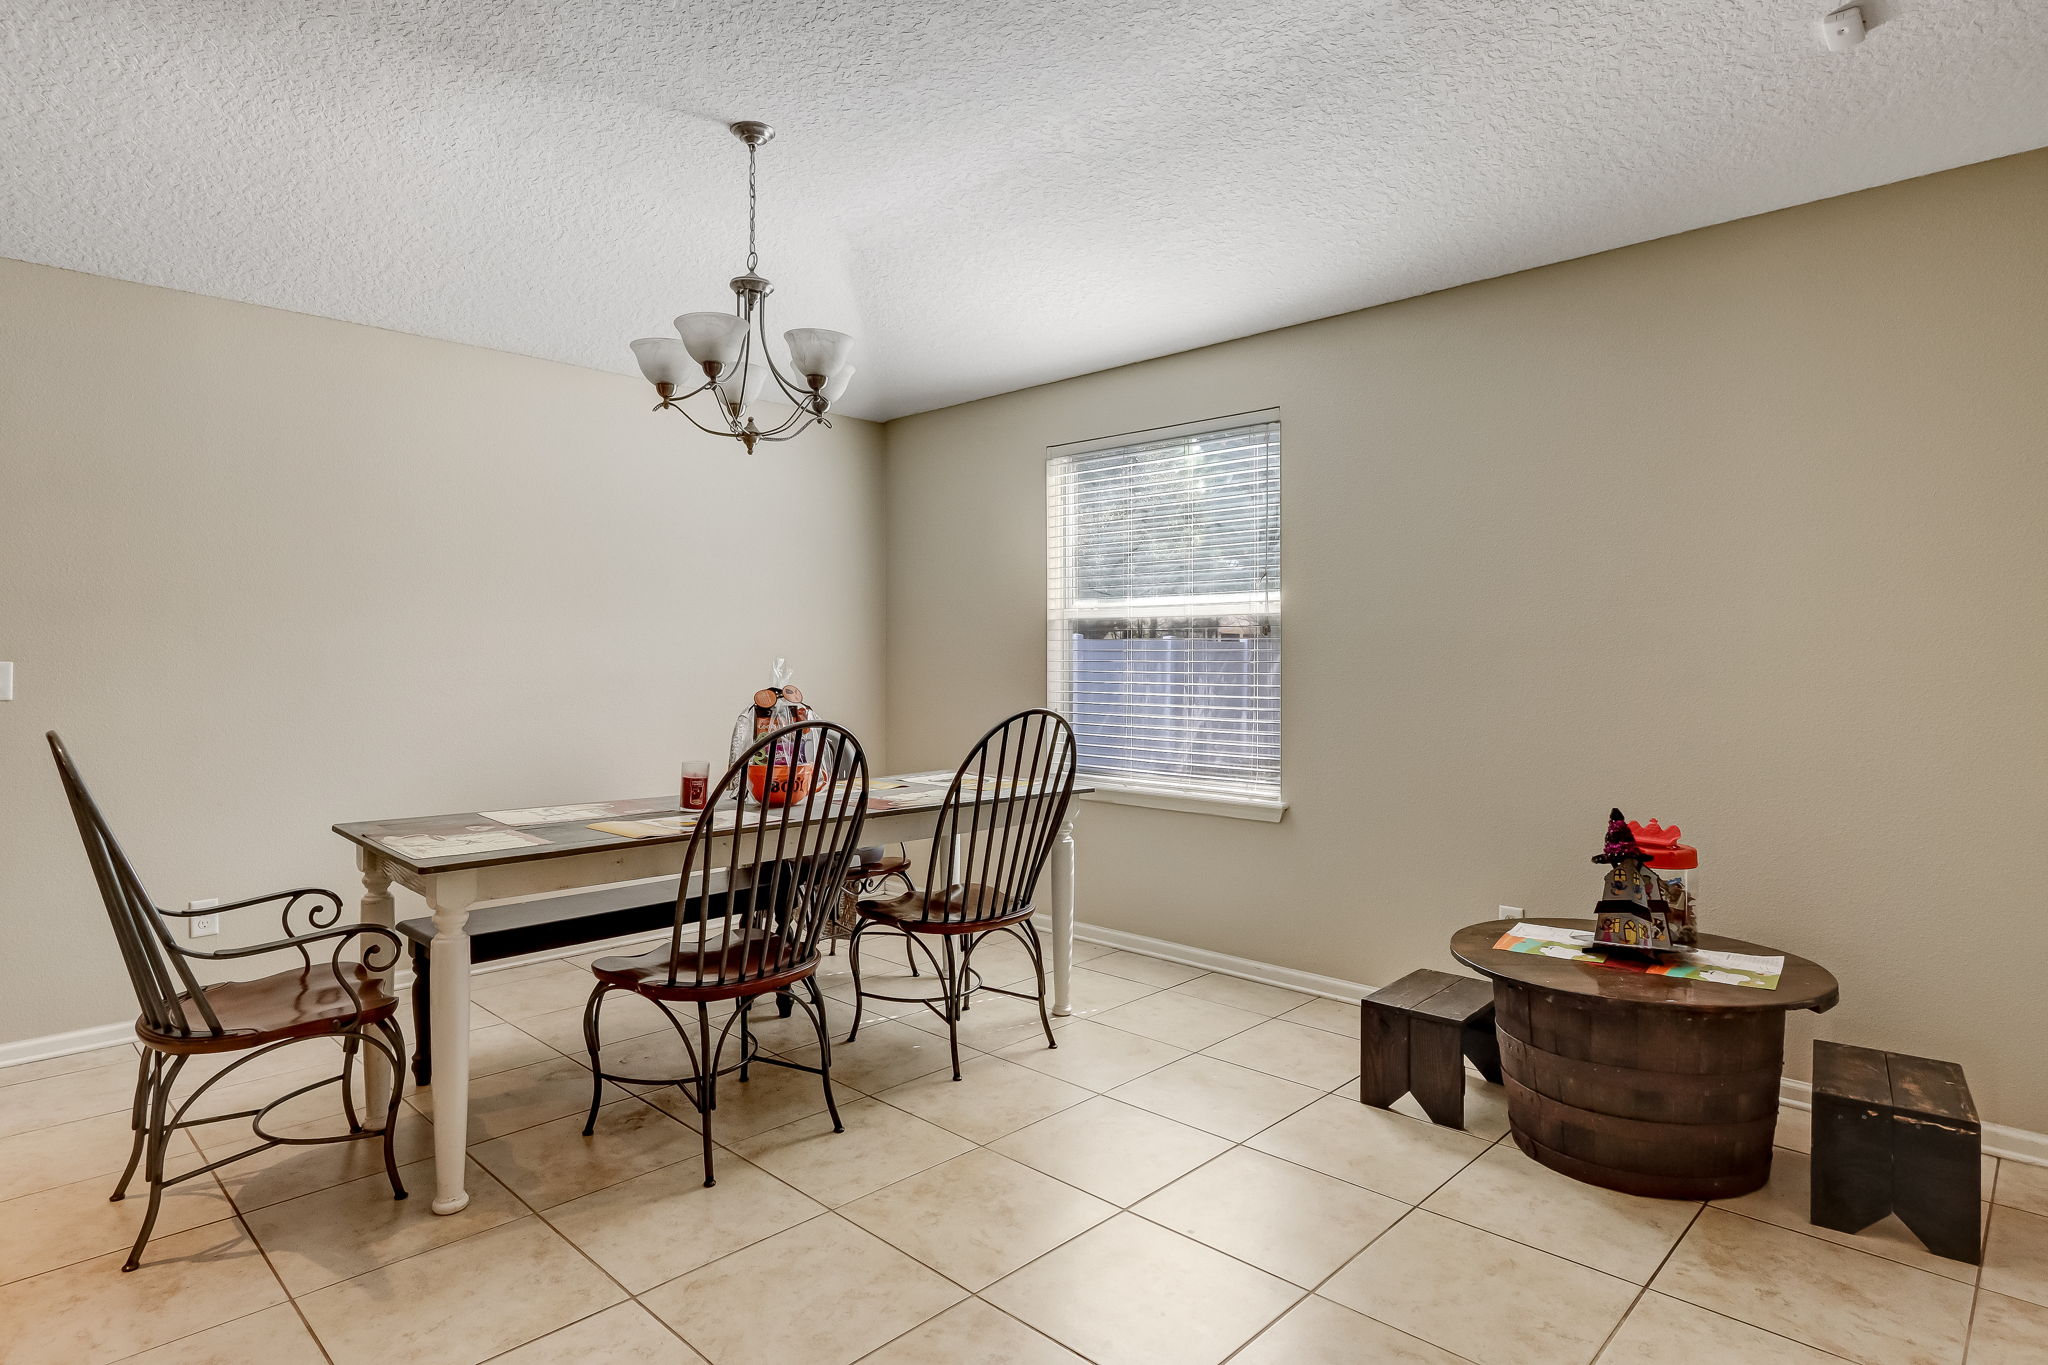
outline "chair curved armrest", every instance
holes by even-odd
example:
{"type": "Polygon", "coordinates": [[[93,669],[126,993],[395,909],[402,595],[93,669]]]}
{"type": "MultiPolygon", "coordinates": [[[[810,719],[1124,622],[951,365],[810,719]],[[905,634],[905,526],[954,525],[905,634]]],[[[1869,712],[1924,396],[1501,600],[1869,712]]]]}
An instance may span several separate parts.
{"type": "Polygon", "coordinates": [[[343,909],[343,899],[337,892],[323,888],[296,888],[200,909],[168,910],[158,907],[158,913],[168,918],[190,918],[203,915],[211,915],[284,901],[280,916],[280,930],[288,938],[301,936],[292,925],[293,912],[304,906],[305,930],[325,930],[337,924],[343,909]]]}
{"type": "Polygon", "coordinates": [[[221,913],[282,900],[313,896],[324,896],[339,904],[341,900],[339,893],[323,888],[298,888],[247,898],[242,900],[199,909],[177,910],[158,908],[161,914],[174,917],[187,917],[221,913]]]}
{"type": "MultiPolygon", "coordinates": [[[[183,956],[205,960],[234,960],[286,949],[299,949],[303,955],[306,945],[327,940],[337,940],[334,956],[337,961],[344,941],[352,938],[367,937],[388,943],[394,961],[403,950],[403,942],[394,931],[383,926],[364,924],[351,924],[316,930],[244,947],[204,951],[173,945],[183,956]]],[[[365,960],[372,970],[383,970],[386,964],[365,960]]]]}

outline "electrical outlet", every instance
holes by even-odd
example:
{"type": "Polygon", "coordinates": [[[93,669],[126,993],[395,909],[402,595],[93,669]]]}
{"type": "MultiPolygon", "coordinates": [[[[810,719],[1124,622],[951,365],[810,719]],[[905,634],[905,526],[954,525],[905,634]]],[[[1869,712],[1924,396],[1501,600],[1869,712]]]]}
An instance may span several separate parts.
{"type": "Polygon", "coordinates": [[[1523,915],[1523,911],[1519,908],[1500,904],[1498,908],[1500,918],[1507,919],[1520,919],[1523,915]]]}
{"type": "MultiPolygon", "coordinates": [[[[220,915],[200,915],[188,920],[188,936],[193,938],[216,935],[220,932],[220,915]]],[[[188,902],[187,910],[203,910],[219,905],[217,898],[207,898],[188,902]]]]}

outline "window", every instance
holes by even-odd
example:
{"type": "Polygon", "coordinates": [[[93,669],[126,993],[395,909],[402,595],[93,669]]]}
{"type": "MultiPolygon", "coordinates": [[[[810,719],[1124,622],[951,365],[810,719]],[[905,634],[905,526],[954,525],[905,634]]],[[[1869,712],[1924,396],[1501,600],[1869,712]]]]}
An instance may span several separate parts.
{"type": "Polygon", "coordinates": [[[1081,773],[1111,799],[1272,819],[1280,818],[1280,625],[1279,420],[1275,411],[1055,448],[1048,464],[1048,703],[1071,719],[1079,746],[1081,773]]]}

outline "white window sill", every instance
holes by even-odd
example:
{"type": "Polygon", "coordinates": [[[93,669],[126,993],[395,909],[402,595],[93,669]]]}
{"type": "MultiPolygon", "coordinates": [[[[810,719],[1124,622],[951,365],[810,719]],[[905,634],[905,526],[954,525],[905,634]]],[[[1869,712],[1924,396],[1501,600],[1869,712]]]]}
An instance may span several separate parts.
{"type": "Polygon", "coordinates": [[[1094,790],[1077,794],[1080,800],[1110,804],[1135,806],[1263,822],[1279,822],[1287,810],[1285,801],[1273,802],[1218,795],[1193,795],[1114,786],[1104,779],[1091,777],[1082,780],[1096,784],[1094,790]]]}

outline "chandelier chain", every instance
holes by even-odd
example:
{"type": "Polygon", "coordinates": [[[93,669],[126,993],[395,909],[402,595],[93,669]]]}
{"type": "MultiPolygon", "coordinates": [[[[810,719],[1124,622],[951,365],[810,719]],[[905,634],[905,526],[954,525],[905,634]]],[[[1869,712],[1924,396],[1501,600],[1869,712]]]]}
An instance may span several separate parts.
{"type": "Polygon", "coordinates": [[[757,147],[751,143],[748,145],[749,167],[749,248],[747,268],[750,273],[756,270],[758,263],[758,255],[756,247],[756,161],[757,147]]]}

